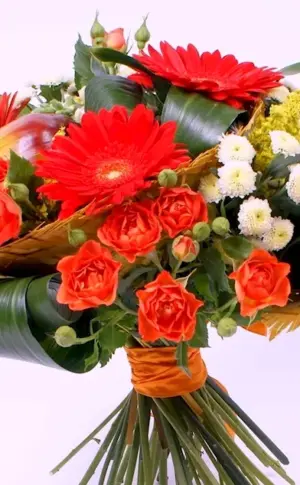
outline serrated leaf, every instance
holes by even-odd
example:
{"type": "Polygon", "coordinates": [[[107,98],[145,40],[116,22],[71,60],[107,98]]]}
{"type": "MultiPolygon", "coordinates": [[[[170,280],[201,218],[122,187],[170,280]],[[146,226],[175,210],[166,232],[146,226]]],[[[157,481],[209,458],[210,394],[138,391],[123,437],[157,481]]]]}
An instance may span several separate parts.
{"type": "Polygon", "coordinates": [[[182,370],[182,371],[190,377],[191,375],[188,365],[188,346],[187,342],[181,342],[177,345],[176,352],[176,358],[177,364],[182,370]]]}
{"type": "Polygon", "coordinates": [[[220,252],[214,247],[211,247],[200,252],[201,260],[206,271],[214,283],[218,291],[232,293],[232,292],[226,272],[226,268],[225,264],[222,259],[220,252]]]}
{"type": "Polygon", "coordinates": [[[34,166],[26,159],[19,156],[15,152],[11,151],[10,154],[10,159],[7,177],[7,181],[11,184],[21,183],[28,186],[31,179],[34,174],[34,166]]]}
{"type": "Polygon", "coordinates": [[[200,271],[196,272],[192,279],[192,282],[199,295],[200,296],[205,300],[215,303],[217,302],[217,295],[212,281],[207,273],[199,272],[200,271]]]}
{"type": "Polygon", "coordinates": [[[197,322],[195,330],[195,333],[193,337],[188,343],[189,347],[200,348],[204,348],[209,347],[208,337],[208,329],[206,319],[204,315],[198,312],[197,317],[197,322]]]}
{"type": "Polygon", "coordinates": [[[113,353],[117,348],[123,347],[126,343],[128,336],[128,334],[122,330],[116,325],[112,322],[105,325],[100,332],[98,340],[101,346],[104,350],[108,350],[113,353]]]}
{"type": "Polygon", "coordinates": [[[81,36],[79,35],[78,39],[75,45],[74,67],[75,73],[75,82],[77,89],[80,89],[88,83],[90,79],[94,78],[94,74],[91,69],[91,54],[90,47],[85,44],[82,40],[81,36]]]}
{"type": "Polygon", "coordinates": [[[253,245],[245,238],[241,236],[230,236],[222,241],[221,244],[223,249],[227,256],[237,261],[242,260],[247,258],[253,249],[253,245]]]}
{"type": "Polygon", "coordinates": [[[89,81],[86,87],[85,94],[85,110],[97,112],[102,108],[110,109],[116,105],[124,106],[130,110],[134,109],[135,106],[142,103],[143,95],[143,89],[136,83],[120,76],[104,75],[99,77],[95,77],[89,81]]]}
{"type": "Polygon", "coordinates": [[[171,121],[176,121],[177,125],[176,137],[176,141],[185,143],[188,147],[191,154],[196,156],[218,144],[220,136],[227,131],[230,126],[243,111],[235,109],[224,103],[214,101],[198,93],[192,93],[173,86],[169,90],[165,100],[162,115],[162,122],[171,121]]]}
{"type": "Polygon", "coordinates": [[[100,356],[100,363],[101,367],[104,367],[109,362],[112,357],[114,353],[115,352],[110,351],[106,349],[101,349],[100,356]]]}
{"type": "Polygon", "coordinates": [[[40,85],[40,88],[41,94],[48,102],[54,99],[58,101],[62,101],[62,90],[64,83],[59,83],[61,84],[45,85],[40,85]]]}

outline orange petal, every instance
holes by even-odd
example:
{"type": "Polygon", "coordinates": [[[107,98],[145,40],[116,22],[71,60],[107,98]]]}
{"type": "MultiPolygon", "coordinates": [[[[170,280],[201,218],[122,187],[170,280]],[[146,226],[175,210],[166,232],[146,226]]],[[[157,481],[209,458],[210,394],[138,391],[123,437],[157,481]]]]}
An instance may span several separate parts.
{"type": "Polygon", "coordinates": [[[251,325],[242,327],[243,328],[248,331],[258,334],[258,335],[267,336],[267,326],[262,322],[256,322],[252,324],[251,325]]]}

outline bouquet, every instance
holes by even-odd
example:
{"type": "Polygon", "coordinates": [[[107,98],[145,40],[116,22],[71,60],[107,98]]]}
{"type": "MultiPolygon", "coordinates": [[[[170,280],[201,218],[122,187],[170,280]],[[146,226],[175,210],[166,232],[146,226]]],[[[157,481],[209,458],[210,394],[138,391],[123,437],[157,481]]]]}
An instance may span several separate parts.
{"type": "Polygon", "coordinates": [[[133,389],[110,415],[52,470],[56,473],[106,426],[107,432],[84,476],[78,478],[79,485],[86,485],[96,472],[100,485],[168,484],[168,467],[173,467],[177,485],[242,485],[273,484],[264,472],[269,466],[289,484],[295,484],[284,469],[289,459],[235,402],[223,385],[210,375],[201,356],[201,348],[208,347],[208,326],[222,338],[233,338],[238,328],[272,338],[299,327],[298,278],[295,262],[300,226],[300,91],[290,91],[284,84],[284,75],[300,72],[298,64],[279,70],[257,67],[251,62],[239,63],[233,55],[222,56],[219,51],[199,53],[194,45],[176,48],[162,41],[159,50],[146,46],[150,38],[146,17],[136,33],[131,50],[122,28],[107,32],[96,17],[91,30],[91,46],[78,39],[75,47],[74,80],[34,86],[33,96],[25,99],[4,93],[0,99],[0,274],[0,356],[24,360],[79,373],[107,365],[117,349],[124,348],[131,368],[133,389]]]}

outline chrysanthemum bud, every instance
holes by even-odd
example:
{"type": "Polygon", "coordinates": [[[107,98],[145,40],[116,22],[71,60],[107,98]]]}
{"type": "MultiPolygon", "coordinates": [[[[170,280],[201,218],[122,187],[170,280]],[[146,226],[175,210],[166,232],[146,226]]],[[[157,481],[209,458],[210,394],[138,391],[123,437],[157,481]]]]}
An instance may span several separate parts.
{"type": "Polygon", "coordinates": [[[146,23],[147,19],[147,16],[146,16],[143,21],[142,25],[140,27],[136,32],[134,37],[137,43],[137,45],[140,50],[144,49],[144,48],[146,44],[149,41],[150,37],[150,32],[148,28],[146,23]]]}
{"type": "Polygon", "coordinates": [[[192,229],[192,234],[194,238],[195,239],[200,242],[206,240],[210,235],[211,230],[209,224],[208,224],[205,222],[199,222],[195,224],[192,229]]]}
{"type": "Polygon", "coordinates": [[[29,197],[29,190],[27,186],[21,183],[16,183],[14,184],[10,184],[9,187],[10,196],[17,202],[24,202],[28,201],[29,197]]]}
{"type": "Polygon", "coordinates": [[[217,235],[224,236],[229,232],[230,228],[230,225],[229,220],[223,217],[217,217],[212,223],[212,229],[217,235]]]}
{"type": "Polygon", "coordinates": [[[52,99],[49,104],[56,110],[60,110],[63,109],[63,104],[59,101],[56,99],[52,99]]]}
{"type": "Polygon", "coordinates": [[[161,171],[158,176],[158,182],[160,185],[161,186],[170,188],[176,186],[178,177],[177,176],[176,172],[170,169],[165,169],[161,171]]]}
{"type": "Polygon", "coordinates": [[[87,239],[87,237],[85,233],[82,229],[70,229],[68,233],[68,239],[70,244],[75,247],[82,245],[87,239]]]}
{"type": "Polygon", "coordinates": [[[199,252],[199,243],[187,236],[179,236],[173,241],[172,248],[172,253],[175,258],[180,261],[185,262],[190,262],[196,259],[199,252]]]}
{"type": "Polygon", "coordinates": [[[90,35],[92,39],[101,38],[103,39],[105,35],[105,30],[103,26],[99,23],[98,18],[98,12],[96,12],[95,20],[94,21],[90,31],[90,35]]]}
{"type": "Polygon", "coordinates": [[[227,317],[225,317],[220,320],[217,327],[217,332],[219,336],[224,337],[230,337],[234,335],[237,331],[237,324],[235,320],[231,318],[227,317]]]}
{"type": "Polygon", "coordinates": [[[61,347],[67,348],[70,347],[75,344],[75,343],[77,339],[76,331],[71,327],[67,326],[60,326],[56,331],[54,335],[55,342],[61,347]]]}

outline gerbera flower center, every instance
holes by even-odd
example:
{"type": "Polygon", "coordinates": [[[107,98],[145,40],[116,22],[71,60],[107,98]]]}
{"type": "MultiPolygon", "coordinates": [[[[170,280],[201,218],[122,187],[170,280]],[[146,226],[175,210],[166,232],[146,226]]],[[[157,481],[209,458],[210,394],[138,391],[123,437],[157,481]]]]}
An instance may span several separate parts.
{"type": "Polygon", "coordinates": [[[97,170],[96,176],[98,180],[102,180],[113,181],[122,178],[130,173],[130,168],[132,168],[129,161],[123,160],[110,160],[101,163],[97,170]]]}

